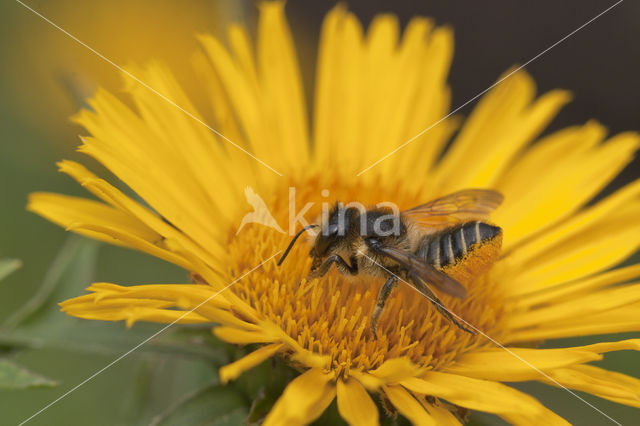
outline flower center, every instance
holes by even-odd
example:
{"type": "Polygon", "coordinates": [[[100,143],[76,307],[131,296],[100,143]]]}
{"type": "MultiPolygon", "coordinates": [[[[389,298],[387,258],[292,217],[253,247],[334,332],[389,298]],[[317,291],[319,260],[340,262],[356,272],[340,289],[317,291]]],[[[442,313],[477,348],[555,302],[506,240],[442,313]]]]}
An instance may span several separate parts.
{"type": "MultiPolygon", "coordinates": [[[[281,266],[269,262],[233,286],[232,290],[306,349],[321,355],[328,355],[331,360],[331,367],[341,375],[353,368],[364,371],[379,367],[386,359],[406,357],[416,364],[426,368],[440,368],[454,360],[458,355],[491,343],[480,334],[472,335],[458,328],[437,311],[430,301],[404,282],[400,282],[388,300],[378,323],[376,339],[370,329],[371,316],[384,278],[360,274],[353,277],[340,274],[334,267],[323,278],[308,280],[307,275],[311,265],[309,236],[302,236],[281,266]]],[[[306,217],[311,224],[321,215],[323,202],[331,206],[337,200],[344,202],[358,201],[367,207],[383,201],[396,203],[401,210],[429,201],[403,190],[401,185],[381,185],[377,183],[347,187],[336,184],[321,185],[318,179],[309,179],[301,185],[296,183],[296,206],[298,213],[307,202],[314,203],[306,217]],[[329,196],[323,195],[321,191],[329,187],[329,196]]],[[[493,338],[500,339],[503,300],[502,295],[489,276],[481,276],[467,286],[468,296],[463,300],[438,293],[443,304],[454,314],[493,338]]],[[[245,227],[230,239],[230,274],[251,268],[286,247],[292,237],[260,224],[252,224],[245,227]]],[[[263,197],[273,216],[283,229],[288,231],[289,195],[284,190],[282,196],[263,197]]]]}

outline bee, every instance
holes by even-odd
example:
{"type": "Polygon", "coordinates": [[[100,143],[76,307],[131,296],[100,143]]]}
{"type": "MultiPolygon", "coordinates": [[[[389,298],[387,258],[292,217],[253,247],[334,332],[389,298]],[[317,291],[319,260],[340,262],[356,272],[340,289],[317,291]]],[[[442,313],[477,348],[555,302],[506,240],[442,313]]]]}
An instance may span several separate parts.
{"type": "Polygon", "coordinates": [[[321,224],[308,225],[296,234],[277,264],[281,265],[298,238],[303,232],[316,227],[322,229],[315,236],[309,256],[313,258],[309,278],[323,277],[334,264],[340,273],[353,276],[360,274],[387,279],[378,294],[377,302],[371,315],[371,331],[377,339],[377,324],[387,301],[400,280],[410,285],[430,301],[441,314],[462,330],[475,334],[457,320],[432,291],[431,287],[445,294],[462,299],[466,297],[467,292],[465,287],[489,269],[498,258],[502,242],[502,228],[487,222],[489,214],[502,203],[503,196],[494,190],[467,189],[434,200],[405,211],[398,212],[386,207],[370,209],[343,206],[339,204],[325,217],[321,224]]]}

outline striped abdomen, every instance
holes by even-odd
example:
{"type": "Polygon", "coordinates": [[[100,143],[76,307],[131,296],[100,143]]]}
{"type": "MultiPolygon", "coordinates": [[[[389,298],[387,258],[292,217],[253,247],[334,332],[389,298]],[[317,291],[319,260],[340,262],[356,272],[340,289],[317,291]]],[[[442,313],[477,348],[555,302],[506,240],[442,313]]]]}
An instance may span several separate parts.
{"type": "Polygon", "coordinates": [[[416,255],[425,260],[436,268],[441,269],[455,264],[485,243],[491,242],[501,235],[501,228],[482,222],[474,221],[476,222],[468,222],[461,225],[444,230],[435,234],[425,236],[419,245],[416,255]]]}

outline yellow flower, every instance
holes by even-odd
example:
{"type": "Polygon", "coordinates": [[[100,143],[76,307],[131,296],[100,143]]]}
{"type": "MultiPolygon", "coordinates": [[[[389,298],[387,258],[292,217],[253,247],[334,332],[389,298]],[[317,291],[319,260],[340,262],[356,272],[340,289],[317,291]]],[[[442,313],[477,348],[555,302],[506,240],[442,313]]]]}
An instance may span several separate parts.
{"type": "Polygon", "coordinates": [[[452,32],[423,18],[413,19],[401,35],[395,16],[377,16],[366,33],[357,19],[340,5],[326,16],[321,34],[312,120],[310,127],[295,51],[280,2],[261,4],[255,47],[242,27],[229,28],[229,51],[212,36],[199,37],[205,52],[196,63],[212,102],[211,114],[197,113],[168,70],[156,64],[133,74],[255,156],[259,162],[141,85],[129,80],[127,104],[102,89],[76,118],[90,133],[79,150],[98,160],[142,199],[144,204],[76,163],[64,160],[59,167],[102,201],[44,193],[32,194],[28,208],[75,232],[115,244],[141,250],[190,270],[194,283],[123,286],[105,283],[91,284],[89,294],[61,303],[65,313],[87,319],[220,324],[212,330],[220,339],[237,344],[259,344],[257,351],[219,370],[221,381],[230,381],[270,357],[282,356],[303,373],[290,383],[269,414],[264,424],[301,424],[315,420],[336,397],[339,413],[351,424],[376,424],[379,420],[372,394],[391,412],[398,412],[416,424],[459,424],[455,406],[488,412],[517,424],[566,424],[563,419],[533,398],[501,382],[538,381],[586,392],[623,404],[640,407],[640,380],[591,365],[609,351],[640,349],[639,339],[554,349],[535,349],[537,343],[548,339],[640,330],[640,284],[626,283],[640,275],[639,264],[611,270],[638,248],[640,225],[640,182],[635,182],[596,204],[587,204],[629,162],[640,143],[637,133],[622,133],[606,140],[606,129],[594,122],[563,129],[531,144],[570,96],[564,91],[553,91],[536,98],[533,80],[523,71],[515,73],[484,96],[463,125],[441,161],[439,156],[461,120],[447,119],[363,174],[357,174],[448,113],[450,94],[446,79],[453,49],[452,32]],[[262,197],[278,223],[285,223],[289,213],[289,187],[295,187],[296,206],[315,201],[307,217],[319,214],[322,201],[358,201],[366,205],[391,200],[404,209],[462,188],[491,187],[503,193],[506,200],[491,218],[504,229],[503,256],[489,273],[470,284],[466,300],[441,297],[449,309],[483,332],[470,336],[439,315],[428,301],[401,285],[385,307],[375,340],[369,328],[370,316],[381,281],[363,276],[348,279],[334,272],[317,281],[305,279],[311,264],[304,247],[297,246],[281,268],[272,259],[287,245],[289,237],[265,225],[248,225],[235,235],[243,215],[249,211],[243,193],[247,185],[262,197]]]}

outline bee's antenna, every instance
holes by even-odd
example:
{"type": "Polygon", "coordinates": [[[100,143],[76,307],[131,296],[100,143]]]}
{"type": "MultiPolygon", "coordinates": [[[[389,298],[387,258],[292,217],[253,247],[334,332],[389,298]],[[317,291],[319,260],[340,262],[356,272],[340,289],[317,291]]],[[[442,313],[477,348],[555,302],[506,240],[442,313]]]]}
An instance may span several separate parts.
{"type": "Polygon", "coordinates": [[[282,256],[279,260],[277,264],[279,266],[280,266],[289,253],[292,248],[294,244],[301,234],[309,229],[320,226],[316,224],[312,224],[304,227],[295,235],[282,256]]]}

